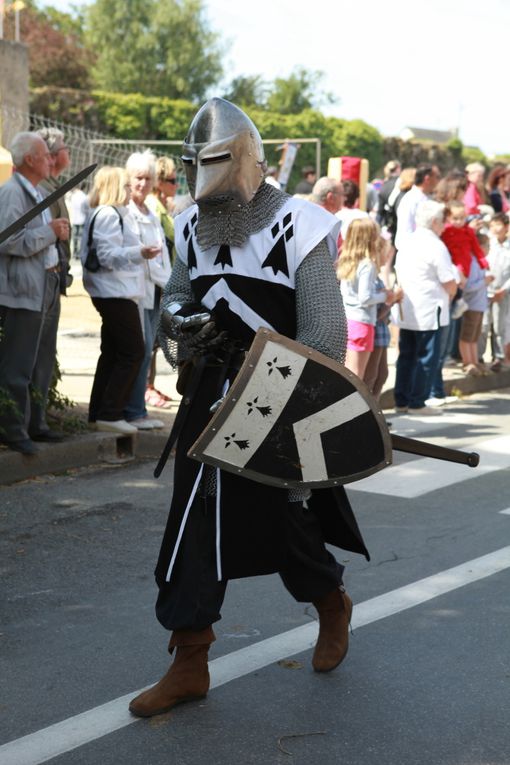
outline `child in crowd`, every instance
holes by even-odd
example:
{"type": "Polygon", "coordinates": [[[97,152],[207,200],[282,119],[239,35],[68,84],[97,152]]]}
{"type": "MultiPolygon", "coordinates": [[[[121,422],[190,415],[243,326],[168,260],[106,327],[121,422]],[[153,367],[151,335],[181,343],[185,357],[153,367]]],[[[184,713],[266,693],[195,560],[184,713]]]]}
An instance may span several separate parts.
{"type": "Polygon", "coordinates": [[[393,291],[377,287],[377,275],[380,267],[379,258],[379,226],[371,219],[367,217],[353,220],[349,226],[337,267],[337,275],[341,283],[341,290],[348,323],[348,334],[346,366],[359,377],[363,379],[369,357],[374,347],[374,338],[377,315],[377,305],[393,299],[393,291]]]}
{"type": "MultiPolygon", "coordinates": [[[[460,284],[462,288],[470,274],[472,259],[473,254],[482,269],[488,269],[488,262],[477,240],[475,230],[467,224],[464,202],[453,200],[447,204],[447,221],[441,238],[449,251],[452,261],[457,268],[461,278],[460,284]]],[[[460,317],[467,307],[466,303],[462,296],[460,287],[452,303],[451,310],[452,320],[460,317]]]]}
{"type": "MultiPolygon", "coordinates": [[[[494,276],[486,271],[481,265],[479,260],[473,252],[471,266],[467,280],[464,287],[464,297],[468,307],[462,316],[459,340],[459,348],[465,372],[470,375],[479,376],[487,372],[484,363],[479,361],[479,353],[478,348],[482,331],[482,325],[484,313],[489,307],[488,286],[494,280],[494,276]]],[[[483,256],[483,260],[487,262],[485,257],[489,250],[489,241],[486,235],[479,233],[477,243],[483,256]]]]}
{"type": "Polygon", "coordinates": [[[510,243],[508,238],[509,230],[509,216],[501,211],[492,217],[489,225],[490,237],[490,248],[487,257],[490,269],[494,279],[489,289],[489,308],[485,315],[484,326],[485,341],[481,350],[485,350],[486,337],[490,329],[492,357],[491,370],[499,371],[510,366],[510,243]]]}
{"type": "MultiPolygon", "coordinates": [[[[402,300],[404,291],[399,287],[395,287],[384,303],[378,303],[377,308],[377,319],[375,327],[374,347],[368,358],[368,362],[364,374],[364,381],[374,397],[379,400],[382,389],[388,375],[387,349],[391,340],[389,328],[391,305],[402,300]]],[[[379,256],[378,260],[381,272],[392,259],[394,250],[390,241],[380,236],[378,242],[379,256]]],[[[382,291],[385,286],[382,278],[378,275],[375,287],[376,291],[382,291]]]]}

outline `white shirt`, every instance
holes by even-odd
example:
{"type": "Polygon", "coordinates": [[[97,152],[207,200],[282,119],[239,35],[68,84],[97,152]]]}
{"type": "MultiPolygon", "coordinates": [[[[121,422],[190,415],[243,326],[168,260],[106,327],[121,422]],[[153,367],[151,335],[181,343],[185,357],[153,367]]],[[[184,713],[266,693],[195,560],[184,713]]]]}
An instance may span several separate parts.
{"type": "Polygon", "coordinates": [[[395,242],[396,249],[399,251],[404,245],[406,237],[416,230],[416,212],[419,204],[430,198],[417,186],[413,186],[402,198],[397,209],[397,228],[395,242]]]}
{"type": "Polygon", "coordinates": [[[451,260],[448,250],[441,240],[432,230],[419,228],[406,238],[403,248],[399,250],[396,266],[397,279],[404,292],[404,297],[401,304],[401,317],[394,311],[394,317],[401,328],[418,331],[434,330],[449,323],[449,296],[442,284],[453,280],[458,282],[458,273],[451,260]]]}
{"type": "Polygon", "coordinates": [[[156,285],[162,289],[166,286],[171,274],[171,264],[163,229],[157,216],[151,211],[143,213],[131,199],[128,205],[129,215],[134,224],[134,228],[143,246],[156,246],[161,248],[161,252],[154,258],[144,261],[145,295],[141,305],[146,309],[153,309],[154,307],[156,285]]]}
{"type": "Polygon", "coordinates": [[[349,226],[352,220],[357,219],[369,217],[367,212],[361,210],[357,208],[350,208],[344,207],[338,211],[335,215],[341,222],[341,228],[340,232],[343,240],[345,241],[346,234],[349,226]]]}

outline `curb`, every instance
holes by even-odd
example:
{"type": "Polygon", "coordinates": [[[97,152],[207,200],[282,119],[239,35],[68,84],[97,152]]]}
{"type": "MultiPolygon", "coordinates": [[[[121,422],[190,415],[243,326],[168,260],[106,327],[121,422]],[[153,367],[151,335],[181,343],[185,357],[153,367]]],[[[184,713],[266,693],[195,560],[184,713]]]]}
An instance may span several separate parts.
{"type": "MultiPolygon", "coordinates": [[[[59,474],[67,470],[92,466],[98,464],[120,464],[140,459],[158,459],[166,443],[174,415],[164,430],[148,432],[140,431],[132,436],[119,436],[108,433],[87,433],[71,436],[60,443],[53,444],[39,443],[39,451],[35,456],[27,457],[6,448],[0,448],[0,485],[7,485],[49,474],[59,474]]],[[[468,395],[510,387],[510,370],[477,377],[464,377],[456,379],[446,380],[444,384],[447,395],[468,395]]],[[[387,389],[381,394],[380,405],[382,409],[390,409],[394,407],[393,389],[387,389]]]]}
{"type": "Polygon", "coordinates": [[[0,485],[5,485],[49,474],[58,474],[70,469],[86,467],[101,463],[120,464],[140,459],[153,458],[158,459],[166,443],[169,431],[166,427],[164,431],[152,432],[139,432],[131,436],[120,436],[110,433],[86,433],[65,438],[63,442],[52,444],[38,443],[39,452],[32,456],[26,456],[5,448],[0,448],[0,485]]]}

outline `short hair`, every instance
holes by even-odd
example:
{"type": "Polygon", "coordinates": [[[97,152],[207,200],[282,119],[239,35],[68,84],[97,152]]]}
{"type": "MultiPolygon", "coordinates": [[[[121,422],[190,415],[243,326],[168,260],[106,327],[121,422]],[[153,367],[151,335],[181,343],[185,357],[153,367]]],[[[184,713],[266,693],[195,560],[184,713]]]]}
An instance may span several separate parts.
{"type": "Polygon", "coordinates": [[[402,192],[410,190],[414,184],[416,172],[416,168],[412,167],[405,167],[401,172],[399,180],[399,187],[402,192]]]}
{"type": "Polygon", "coordinates": [[[94,178],[93,188],[89,196],[89,202],[91,209],[102,205],[121,205],[125,204],[126,195],[127,173],[124,168],[111,166],[104,166],[97,171],[94,178]]]}
{"type": "Polygon", "coordinates": [[[506,213],[502,212],[497,212],[499,213],[496,213],[491,217],[490,222],[494,221],[503,223],[503,224],[508,226],[510,222],[510,218],[509,217],[506,213]]]}
{"type": "Polygon", "coordinates": [[[126,165],[126,169],[129,175],[138,172],[148,173],[150,176],[154,187],[156,180],[156,166],[155,157],[151,150],[147,149],[146,151],[132,153],[128,158],[126,165]]]}
{"type": "Polygon", "coordinates": [[[386,180],[391,177],[391,176],[398,168],[398,171],[401,167],[400,161],[395,159],[387,162],[384,167],[383,173],[386,180]]]}
{"type": "Polygon", "coordinates": [[[427,163],[422,163],[416,168],[415,179],[414,183],[418,186],[422,185],[427,175],[431,175],[434,169],[434,165],[427,163]]]}
{"type": "Polygon", "coordinates": [[[315,199],[320,203],[324,203],[328,194],[335,191],[340,182],[336,179],[324,176],[317,180],[313,187],[312,194],[315,199]]]}
{"type": "Polygon", "coordinates": [[[445,213],[445,204],[431,200],[427,200],[418,205],[415,220],[417,228],[422,228],[431,229],[434,222],[440,222],[444,221],[445,213]]]}
{"type": "Polygon", "coordinates": [[[342,181],[343,188],[345,197],[345,207],[353,207],[359,197],[360,192],[358,184],[351,180],[347,179],[342,181]]]}
{"type": "Polygon", "coordinates": [[[445,208],[447,214],[450,215],[456,208],[457,210],[462,209],[466,213],[464,202],[456,199],[451,199],[446,203],[445,208]]]}
{"type": "Polygon", "coordinates": [[[168,177],[170,174],[175,173],[176,169],[174,160],[170,157],[164,156],[160,156],[155,161],[155,169],[156,181],[161,181],[168,177]]]}
{"type": "Polygon", "coordinates": [[[14,166],[17,168],[23,165],[25,156],[29,155],[33,155],[35,145],[43,138],[36,132],[23,131],[16,134],[13,139],[10,146],[10,151],[14,166]]]}
{"type": "Polygon", "coordinates": [[[302,177],[305,178],[309,175],[312,174],[316,174],[316,168],[313,166],[309,165],[302,167],[302,177]]]}
{"type": "Polygon", "coordinates": [[[56,154],[65,144],[64,134],[60,129],[53,127],[43,127],[37,131],[38,135],[44,140],[51,154],[56,154]]]}

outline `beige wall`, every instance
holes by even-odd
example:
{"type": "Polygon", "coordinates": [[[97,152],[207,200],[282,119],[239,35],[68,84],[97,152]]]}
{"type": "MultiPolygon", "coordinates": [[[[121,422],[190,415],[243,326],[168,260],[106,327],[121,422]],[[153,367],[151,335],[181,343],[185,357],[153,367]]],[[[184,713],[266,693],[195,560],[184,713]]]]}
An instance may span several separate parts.
{"type": "Polygon", "coordinates": [[[27,116],[29,111],[29,79],[28,50],[25,45],[7,40],[0,40],[0,144],[7,148],[15,133],[28,128],[27,116]]]}

